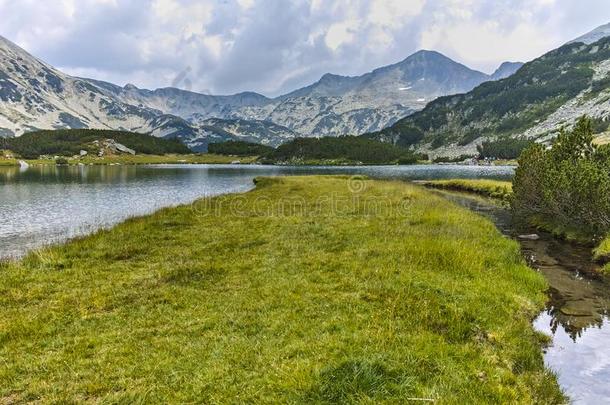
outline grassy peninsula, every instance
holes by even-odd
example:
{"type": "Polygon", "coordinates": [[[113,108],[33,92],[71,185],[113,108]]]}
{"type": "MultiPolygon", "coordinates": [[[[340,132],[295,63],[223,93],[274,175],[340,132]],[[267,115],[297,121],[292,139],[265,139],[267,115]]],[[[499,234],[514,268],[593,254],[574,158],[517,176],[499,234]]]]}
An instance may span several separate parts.
{"type": "Polygon", "coordinates": [[[434,188],[457,191],[469,192],[493,198],[497,198],[508,202],[512,194],[512,183],[508,181],[502,181],[483,179],[450,179],[448,180],[441,180],[423,181],[418,183],[427,187],[434,188]]]}
{"type": "Polygon", "coordinates": [[[439,403],[564,403],[554,377],[542,367],[541,336],[535,333],[530,322],[546,300],[544,277],[525,266],[516,243],[501,236],[492,223],[419,187],[399,182],[373,181],[361,178],[313,177],[258,179],[255,191],[199,201],[189,206],[167,209],[72,242],[33,253],[20,261],[0,263],[0,382],[0,398],[15,402],[76,402],[335,403],[339,402],[400,403],[413,399],[431,399],[439,403]]]}

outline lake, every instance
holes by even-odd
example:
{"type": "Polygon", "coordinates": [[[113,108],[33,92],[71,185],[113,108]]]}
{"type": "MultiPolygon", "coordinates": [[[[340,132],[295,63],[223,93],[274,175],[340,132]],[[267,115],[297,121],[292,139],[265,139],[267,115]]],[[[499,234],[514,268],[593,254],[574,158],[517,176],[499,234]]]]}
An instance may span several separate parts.
{"type": "Polygon", "coordinates": [[[513,176],[514,167],[502,167],[442,165],[333,167],[298,167],[243,165],[147,165],[140,166],[35,166],[27,169],[0,167],[0,257],[18,257],[30,250],[46,245],[60,242],[117,224],[131,217],[149,214],[164,207],[190,203],[196,199],[227,193],[245,192],[253,188],[253,179],[258,176],[321,174],[362,174],[377,178],[389,178],[411,180],[450,178],[479,178],[508,179],[513,176]]]}

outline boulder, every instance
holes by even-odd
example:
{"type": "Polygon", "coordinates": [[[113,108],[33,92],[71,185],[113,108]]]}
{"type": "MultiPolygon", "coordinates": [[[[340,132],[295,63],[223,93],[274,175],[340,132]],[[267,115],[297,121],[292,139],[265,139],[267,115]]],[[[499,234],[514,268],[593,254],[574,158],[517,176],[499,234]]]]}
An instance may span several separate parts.
{"type": "Polygon", "coordinates": [[[135,155],[136,153],[136,151],[125,146],[119,143],[115,143],[114,145],[117,151],[124,153],[129,153],[127,154],[135,155]]]}

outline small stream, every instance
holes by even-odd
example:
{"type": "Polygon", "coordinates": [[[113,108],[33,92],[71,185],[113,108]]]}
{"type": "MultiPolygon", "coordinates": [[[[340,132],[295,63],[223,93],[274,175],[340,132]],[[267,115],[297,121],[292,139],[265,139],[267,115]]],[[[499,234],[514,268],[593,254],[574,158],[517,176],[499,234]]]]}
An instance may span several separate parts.
{"type": "Polygon", "coordinates": [[[591,248],[577,246],[554,238],[550,235],[516,225],[507,207],[491,199],[458,192],[436,191],[440,195],[473,211],[484,215],[492,220],[503,234],[519,240],[524,255],[530,265],[545,276],[550,286],[548,302],[545,309],[533,323],[536,329],[553,337],[553,345],[545,350],[545,361],[548,367],[557,373],[560,385],[574,404],[601,404],[610,403],[610,324],[609,320],[610,296],[610,281],[595,274],[596,265],[591,262],[591,248]],[[520,240],[518,236],[535,233],[540,236],[540,240],[520,240]]]}

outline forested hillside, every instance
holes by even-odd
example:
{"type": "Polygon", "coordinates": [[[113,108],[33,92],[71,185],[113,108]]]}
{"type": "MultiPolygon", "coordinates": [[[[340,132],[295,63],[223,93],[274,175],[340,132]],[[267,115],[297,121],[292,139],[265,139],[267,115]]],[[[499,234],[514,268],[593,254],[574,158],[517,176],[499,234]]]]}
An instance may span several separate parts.
{"type": "Polygon", "coordinates": [[[274,151],[267,155],[266,159],[268,163],[320,161],[327,161],[332,160],[350,163],[375,164],[385,164],[394,163],[409,164],[417,162],[417,156],[410,151],[406,149],[392,145],[354,136],[346,136],[342,137],[306,138],[299,138],[280,146],[274,151]]]}
{"type": "Polygon", "coordinates": [[[213,143],[208,146],[208,152],[214,154],[222,155],[245,156],[259,156],[266,155],[274,150],[272,147],[255,143],[240,141],[226,141],[228,142],[213,143]]]}
{"type": "Polygon", "coordinates": [[[149,135],[122,131],[73,129],[69,130],[41,131],[28,133],[16,138],[0,138],[0,149],[10,150],[22,157],[28,159],[35,159],[42,155],[51,155],[68,156],[77,155],[81,150],[98,153],[99,147],[93,146],[95,141],[101,142],[107,139],[111,139],[141,154],[161,155],[170,153],[185,154],[190,153],[189,149],[178,140],[157,138],[149,135]]]}

